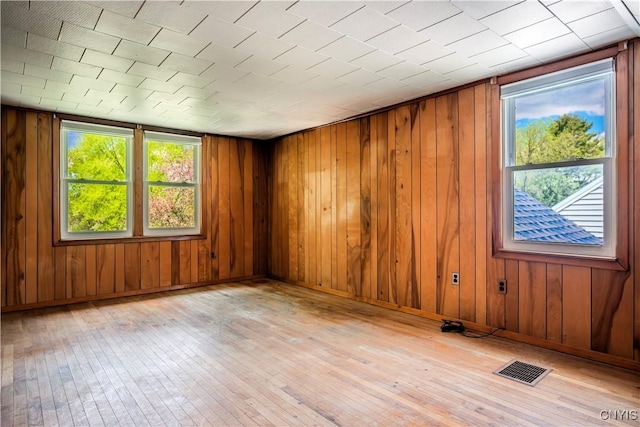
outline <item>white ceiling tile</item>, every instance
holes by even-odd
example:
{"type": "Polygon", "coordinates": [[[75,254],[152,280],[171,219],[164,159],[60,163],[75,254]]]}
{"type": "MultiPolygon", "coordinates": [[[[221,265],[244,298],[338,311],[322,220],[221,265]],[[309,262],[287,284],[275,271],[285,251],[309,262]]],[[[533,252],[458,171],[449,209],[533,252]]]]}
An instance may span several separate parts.
{"type": "Polygon", "coordinates": [[[111,82],[103,81],[92,79],[85,77],[74,75],[71,81],[70,85],[75,85],[89,89],[93,89],[104,92],[108,92],[116,85],[111,82]]]}
{"type": "Polygon", "coordinates": [[[199,10],[211,16],[230,22],[234,22],[243,15],[257,3],[257,1],[246,1],[238,0],[214,1],[186,0],[182,6],[199,10]]]}
{"type": "Polygon", "coordinates": [[[615,9],[609,9],[572,22],[568,24],[572,31],[582,39],[627,25],[625,23],[615,9]]]}
{"type": "Polygon", "coordinates": [[[640,0],[623,0],[623,2],[634,17],[635,17],[636,21],[640,23],[640,0]]]}
{"type": "Polygon", "coordinates": [[[19,74],[25,74],[25,63],[19,61],[4,59],[0,62],[0,68],[5,71],[8,71],[19,74]]]}
{"type": "Polygon", "coordinates": [[[205,110],[205,115],[213,114],[217,105],[214,101],[206,100],[206,98],[192,97],[188,97],[179,104],[189,106],[200,111],[205,110]]]}
{"type": "Polygon", "coordinates": [[[414,75],[419,74],[430,69],[427,67],[423,67],[413,63],[406,61],[378,71],[377,73],[384,76],[398,80],[402,80],[406,78],[414,75]]]}
{"type": "Polygon", "coordinates": [[[185,7],[179,4],[170,2],[146,1],[134,19],[142,21],[161,27],[167,28],[181,33],[188,34],[205,18],[207,14],[197,9],[185,7]]]}
{"type": "Polygon", "coordinates": [[[499,35],[503,35],[526,27],[533,24],[554,17],[549,10],[537,1],[525,1],[484,18],[479,21],[490,28],[499,35]]]}
{"type": "Polygon", "coordinates": [[[438,73],[443,74],[462,68],[467,67],[476,63],[477,61],[468,58],[467,56],[458,54],[459,53],[454,53],[423,64],[423,67],[427,68],[438,73]]]}
{"type": "Polygon", "coordinates": [[[322,75],[320,75],[301,84],[300,86],[312,90],[322,92],[334,89],[343,86],[344,84],[333,78],[329,78],[322,75]]]}
{"type": "Polygon", "coordinates": [[[351,64],[374,72],[387,68],[398,63],[403,62],[403,60],[399,58],[389,54],[383,51],[378,50],[367,54],[363,56],[352,61],[351,64]]]}
{"type": "Polygon", "coordinates": [[[39,97],[24,95],[14,95],[11,97],[7,97],[6,101],[10,105],[17,105],[25,107],[31,107],[36,108],[40,107],[41,98],[39,97]]]}
{"type": "Polygon", "coordinates": [[[3,42],[1,50],[3,60],[5,59],[17,61],[45,67],[50,67],[52,63],[53,57],[50,55],[41,53],[10,45],[5,45],[3,42]]]}
{"type": "Polygon", "coordinates": [[[421,88],[428,87],[443,81],[447,80],[447,77],[439,74],[432,71],[427,71],[404,79],[400,82],[408,84],[415,87],[421,88]]]}
{"type": "Polygon", "coordinates": [[[318,52],[326,56],[329,56],[347,62],[351,61],[375,50],[372,46],[366,44],[346,36],[341,38],[319,50],[318,52]]]}
{"type": "Polygon", "coordinates": [[[53,57],[53,62],[51,68],[57,70],[58,70],[78,75],[95,79],[99,74],[102,68],[80,63],[57,57],[53,57]]]}
{"type": "Polygon", "coordinates": [[[120,41],[120,38],[105,34],[89,30],[83,27],[64,22],[60,34],[59,41],[65,42],[73,45],[80,46],[103,52],[110,54],[112,53],[120,41]]]}
{"type": "Polygon", "coordinates": [[[450,54],[454,52],[453,50],[443,46],[433,41],[428,41],[396,54],[395,56],[417,64],[422,64],[450,54]]]}
{"type": "Polygon", "coordinates": [[[470,82],[478,80],[489,77],[495,75],[495,71],[483,65],[479,64],[473,64],[473,65],[452,71],[445,74],[446,77],[461,82],[470,82]]]}
{"type": "Polygon", "coordinates": [[[120,111],[127,112],[131,111],[134,106],[125,104],[115,101],[102,99],[99,105],[101,107],[108,109],[116,110],[120,111]]]}
{"type": "Polygon", "coordinates": [[[474,56],[470,58],[482,65],[488,67],[492,67],[522,58],[528,56],[527,53],[511,44],[509,44],[474,56]]]}
{"type": "Polygon", "coordinates": [[[409,2],[411,0],[388,0],[390,1],[382,0],[373,0],[371,1],[366,1],[364,2],[367,7],[374,9],[384,14],[387,14],[392,11],[409,2]]]}
{"type": "MultiPolygon", "coordinates": [[[[216,92],[216,88],[212,86],[198,87],[190,86],[186,85],[179,89],[176,93],[176,95],[183,96],[190,99],[206,99],[216,92]]],[[[184,104],[183,100],[180,104],[184,104]]]]}
{"type": "Polygon", "coordinates": [[[26,63],[24,69],[24,74],[49,80],[57,81],[63,83],[70,83],[72,76],[72,74],[47,68],[37,66],[26,63]]]}
{"type": "Polygon", "coordinates": [[[398,80],[388,77],[383,77],[383,78],[373,82],[367,85],[366,88],[370,89],[377,92],[384,93],[392,92],[408,88],[409,86],[405,83],[401,82],[398,80]]]}
{"type": "Polygon", "coordinates": [[[216,80],[226,82],[232,82],[237,80],[247,74],[248,72],[243,71],[223,63],[215,63],[202,73],[201,76],[212,80],[216,80]]]}
{"type": "Polygon", "coordinates": [[[84,96],[88,90],[88,88],[82,87],[77,86],[48,80],[45,86],[48,89],[64,92],[66,94],[72,95],[80,97],[84,96]]]}
{"type": "Polygon", "coordinates": [[[102,107],[89,105],[78,104],[77,110],[76,114],[82,114],[91,117],[107,117],[112,110],[112,109],[106,107],[102,107]]]}
{"type": "Polygon", "coordinates": [[[46,98],[42,97],[40,102],[40,106],[48,110],[52,110],[62,112],[67,112],[75,110],[77,107],[77,103],[61,100],[46,98]]]}
{"type": "Polygon", "coordinates": [[[494,70],[494,75],[506,74],[512,72],[535,66],[541,65],[541,62],[534,58],[529,56],[518,58],[510,61],[504,62],[491,67],[492,70],[494,70]]]}
{"type": "Polygon", "coordinates": [[[19,84],[25,86],[29,86],[39,88],[45,88],[45,79],[30,76],[26,76],[22,74],[13,73],[8,71],[1,71],[1,77],[2,83],[10,83],[19,84]]]}
{"type": "Polygon", "coordinates": [[[132,98],[137,101],[140,102],[144,101],[153,91],[152,89],[148,89],[132,87],[127,85],[120,84],[116,84],[111,91],[113,93],[117,93],[122,94],[128,98],[132,98]]]}
{"type": "Polygon", "coordinates": [[[134,61],[132,60],[111,55],[89,49],[86,49],[81,61],[83,63],[99,67],[111,69],[116,71],[125,72],[133,65],[134,61]]]}
{"type": "Polygon", "coordinates": [[[472,35],[487,29],[483,24],[463,13],[461,13],[433,25],[421,31],[432,40],[436,41],[442,45],[446,45],[461,39],[472,35]]]}
{"type": "Polygon", "coordinates": [[[96,27],[96,31],[143,44],[148,44],[160,30],[160,27],[148,24],[138,20],[132,19],[122,15],[105,10],[100,17],[96,27]]]}
{"type": "Polygon", "coordinates": [[[97,106],[101,100],[86,96],[75,94],[73,93],[65,92],[62,99],[66,101],[74,102],[88,106],[97,106]]]}
{"type": "MultiPolygon", "coordinates": [[[[60,57],[73,61],[79,61],[84,51],[84,48],[46,38],[33,33],[30,33],[27,40],[27,48],[38,52],[60,57]]],[[[3,43],[4,41],[4,35],[3,37],[3,43]]]]}
{"type": "Polygon", "coordinates": [[[504,38],[520,48],[524,48],[538,44],[561,36],[570,33],[571,31],[568,27],[556,18],[554,17],[514,32],[505,35],[504,38]]]}
{"type": "Polygon", "coordinates": [[[264,3],[260,2],[252,8],[245,14],[236,21],[236,23],[245,27],[256,30],[275,37],[279,37],[303,21],[300,17],[288,12],[270,5],[269,2],[264,3]]]}
{"type": "Polygon", "coordinates": [[[284,82],[297,85],[316,77],[318,73],[311,71],[306,70],[295,66],[287,66],[287,67],[277,72],[270,75],[271,78],[284,82]]]}
{"type": "Polygon", "coordinates": [[[409,27],[417,31],[421,30],[437,23],[457,14],[461,13],[461,10],[448,2],[440,1],[415,1],[406,4],[390,12],[388,16],[409,27]]]}
{"type": "Polygon", "coordinates": [[[307,69],[316,65],[328,59],[329,58],[325,55],[298,46],[290,50],[275,58],[277,62],[298,67],[303,69],[307,69]]]}
{"type": "Polygon", "coordinates": [[[343,34],[348,35],[360,41],[365,41],[378,35],[400,24],[398,22],[371,8],[366,6],[345,17],[331,26],[331,28],[343,34]]]}
{"type": "Polygon", "coordinates": [[[159,67],[163,69],[173,70],[191,74],[198,75],[208,68],[213,62],[182,55],[175,53],[171,53],[167,58],[159,67]]]}
{"type": "Polygon", "coordinates": [[[205,41],[166,29],[162,29],[150,44],[150,46],[171,51],[180,53],[189,56],[195,56],[205,48],[210,43],[205,41]]]}
{"type": "Polygon", "coordinates": [[[607,1],[579,0],[572,0],[570,1],[560,1],[548,6],[549,10],[563,22],[567,23],[599,13],[612,8],[611,2],[607,1]]]}
{"type": "Polygon", "coordinates": [[[242,62],[251,56],[249,53],[236,49],[229,48],[214,44],[209,44],[202,52],[196,56],[196,58],[208,60],[212,61],[217,64],[220,63],[233,66],[242,62]]]}
{"type": "Polygon", "coordinates": [[[281,82],[261,74],[251,73],[243,77],[234,83],[262,89],[266,87],[271,89],[275,89],[281,82]]]}
{"type": "Polygon", "coordinates": [[[583,38],[583,40],[587,45],[593,49],[596,49],[621,40],[630,39],[635,38],[635,33],[628,27],[626,25],[606,31],[602,32],[592,36],[583,38]]]}
{"type": "Polygon", "coordinates": [[[170,52],[166,50],[160,49],[129,41],[130,40],[122,40],[114,52],[114,55],[155,66],[159,65],[169,56],[170,52]]]}
{"type": "Polygon", "coordinates": [[[20,94],[22,86],[20,84],[3,82],[2,85],[2,91],[5,92],[20,94]]]}
{"type": "Polygon", "coordinates": [[[268,58],[274,58],[293,48],[296,45],[258,32],[255,32],[249,37],[236,46],[236,48],[246,52],[268,58]]]}
{"type": "Polygon", "coordinates": [[[255,31],[218,19],[213,16],[209,16],[189,35],[193,37],[208,42],[213,42],[219,45],[233,48],[253,34],[255,31]]]}
{"type": "Polygon", "coordinates": [[[139,86],[140,89],[146,89],[151,90],[156,92],[161,92],[165,93],[172,94],[179,90],[183,85],[179,83],[171,83],[150,78],[146,78],[139,86]]]}
{"type": "Polygon", "coordinates": [[[1,11],[1,20],[2,26],[6,25],[11,27],[40,35],[52,39],[57,39],[63,22],[59,19],[29,10],[29,6],[30,2],[24,1],[0,1],[1,11]]]}
{"type": "Polygon", "coordinates": [[[167,83],[183,86],[185,85],[197,88],[201,88],[207,85],[213,81],[212,77],[204,76],[206,77],[186,73],[180,72],[167,81],[169,82],[167,83]]]}
{"type": "Polygon", "coordinates": [[[173,105],[177,105],[186,98],[181,95],[177,95],[175,94],[156,91],[151,94],[147,99],[173,105]]]}
{"type": "Polygon", "coordinates": [[[578,37],[573,32],[565,35],[524,49],[528,54],[537,59],[543,61],[549,61],[585,52],[589,50],[589,47],[578,37]]]}
{"type": "Polygon", "coordinates": [[[136,62],[128,71],[128,73],[140,76],[151,78],[162,81],[166,81],[177,73],[173,70],[163,69],[140,62],[136,62]]]}
{"type": "Polygon", "coordinates": [[[55,17],[66,22],[70,22],[90,29],[94,28],[102,10],[101,8],[86,2],[80,2],[77,4],[72,4],[75,2],[65,1],[54,1],[49,0],[45,1],[36,1],[30,2],[30,9],[35,12],[44,14],[55,17]]]}
{"type": "Polygon", "coordinates": [[[460,40],[446,46],[453,51],[466,55],[471,56],[508,44],[508,41],[501,37],[491,30],[486,30],[481,32],[460,40]]]}
{"type": "Polygon", "coordinates": [[[99,91],[95,89],[90,89],[87,93],[87,97],[106,100],[110,100],[116,102],[121,102],[124,98],[123,94],[99,91]]]}
{"type": "Polygon", "coordinates": [[[377,47],[379,49],[392,54],[405,50],[429,40],[429,35],[423,32],[418,32],[410,28],[403,25],[400,25],[367,41],[367,44],[377,47]]]}
{"type": "Polygon", "coordinates": [[[522,2],[526,0],[493,0],[489,1],[467,0],[463,1],[453,0],[452,3],[457,7],[473,18],[476,19],[481,19],[522,2]]]}
{"type": "Polygon", "coordinates": [[[312,1],[299,1],[288,9],[288,11],[297,15],[311,20],[322,25],[329,26],[359,9],[365,5],[358,1],[323,1],[321,5],[312,1]]]}
{"type": "Polygon", "coordinates": [[[375,73],[367,70],[361,69],[357,70],[337,78],[339,81],[355,86],[364,86],[368,84],[384,78],[384,76],[375,73]]]}
{"type": "Polygon", "coordinates": [[[265,75],[269,75],[274,73],[280,70],[286,66],[286,64],[260,57],[256,56],[252,56],[246,60],[236,66],[237,69],[251,73],[259,73],[265,75]]]}
{"type": "Polygon", "coordinates": [[[308,69],[308,71],[314,73],[318,74],[323,77],[333,79],[343,75],[354,71],[358,69],[358,67],[336,59],[331,58],[323,62],[308,69]]]}
{"type": "Polygon", "coordinates": [[[114,83],[118,83],[130,86],[138,86],[144,79],[144,77],[138,76],[132,74],[115,71],[108,69],[104,69],[99,75],[98,79],[114,83]]]}
{"type": "Polygon", "coordinates": [[[90,0],[90,4],[125,16],[133,19],[138,12],[144,2],[143,0],[117,0],[119,1],[107,0],[102,1],[94,0],[90,0]]]}
{"type": "Polygon", "coordinates": [[[15,46],[21,48],[27,47],[27,33],[26,31],[14,28],[7,25],[1,25],[1,36],[0,38],[3,44],[15,46]]]}
{"type": "Polygon", "coordinates": [[[343,35],[331,29],[312,21],[307,20],[302,23],[283,35],[280,39],[315,51],[342,37],[343,35]]]}

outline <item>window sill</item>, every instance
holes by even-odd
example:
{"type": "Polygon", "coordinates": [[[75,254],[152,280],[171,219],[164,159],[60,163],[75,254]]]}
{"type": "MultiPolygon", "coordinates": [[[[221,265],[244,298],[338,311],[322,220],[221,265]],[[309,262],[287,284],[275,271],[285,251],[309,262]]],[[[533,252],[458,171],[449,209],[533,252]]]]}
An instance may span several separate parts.
{"type": "Polygon", "coordinates": [[[614,259],[593,257],[589,256],[568,255],[514,251],[499,249],[494,252],[493,256],[496,258],[538,262],[578,266],[595,268],[618,271],[628,271],[629,267],[621,263],[619,258],[614,259]]]}
{"type": "Polygon", "coordinates": [[[152,236],[130,237],[104,239],[106,238],[90,239],[66,240],[55,240],[53,246],[65,247],[66,246],[94,245],[111,244],[142,243],[169,241],[178,241],[203,240],[207,238],[204,234],[197,234],[195,235],[184,235],[162,236],[152,236]]]}

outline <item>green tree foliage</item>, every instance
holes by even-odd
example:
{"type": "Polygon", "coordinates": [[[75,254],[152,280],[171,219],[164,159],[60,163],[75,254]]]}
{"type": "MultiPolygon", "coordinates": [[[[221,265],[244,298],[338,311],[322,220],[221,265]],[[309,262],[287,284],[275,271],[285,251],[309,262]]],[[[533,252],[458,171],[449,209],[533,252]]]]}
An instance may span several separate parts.
{"type": "MultiPolygon", "coordinates": [[[[605,153],[605,144],[604,137],[598,136],[594,132],[590,132],[592,124],[586,120],[574,114],[566,114],[554,120],[535,120],[516,130],[516,165],[541,164],[603,157],[605,153]]],[[[602,175],[602,168],[597,165],[590,166],[568,167],[524,171],[520,171],[515,174],[515,186],[548,206],[552,206],[602,175]]]]}
{"type": "Polygon", "coordinates": [[[101,231],[120,231],[126,229],[127,221],[126,209],[127,203],[127,188],[124,184],[126,180],[126,139],[102,135],[84,134],[76,145],[68,148],[67,167],[68,178],[78,180],[117,182],[122,184],[106,184],[86,182],[69,182],[68,187],[68,226],[70,232],[101,231]]]}

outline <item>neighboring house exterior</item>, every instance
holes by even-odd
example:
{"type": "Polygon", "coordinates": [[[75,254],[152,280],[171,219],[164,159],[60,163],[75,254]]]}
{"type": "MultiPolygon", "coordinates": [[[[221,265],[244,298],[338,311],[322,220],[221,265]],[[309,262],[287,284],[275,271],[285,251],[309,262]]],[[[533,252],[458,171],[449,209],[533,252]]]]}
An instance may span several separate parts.
{"type": "Polygon", "coordinates": [[[558,203],[552,207],[552,209],[593,235],[602,239],[604,222],[603,211],[603,178],[600,177],[558,203]]]}
{"type": "Polygon", "coordinates": [[[551,243],[565,243],[599,245],[603,243],[601,238],[597,237],[567,218],[537,200],[524,191],[515,188],[514,195],[514,236],[516,240],[551,243]]]}

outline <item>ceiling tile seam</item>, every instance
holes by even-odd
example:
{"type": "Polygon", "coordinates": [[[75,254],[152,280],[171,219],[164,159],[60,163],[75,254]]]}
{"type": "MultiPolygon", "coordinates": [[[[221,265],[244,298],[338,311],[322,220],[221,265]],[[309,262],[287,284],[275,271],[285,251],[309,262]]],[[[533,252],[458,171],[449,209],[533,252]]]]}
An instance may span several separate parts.
{"type": "Polygon", "coordinates": [[[189,36],[201,25],[202,25],[205,20],[209,17],[208,13],[207,15],[203,17],[199,23],[190,31],[186,34],[189,36]]]}
{"type": "MultiPolygon", "coordinates": [[[[385,16],[389,14],[403,6],[411,2],[413,0],[407,0],[403,2],[398,2],[398,6],[387,12],[382,15],[386,15],[385,16]]],[[[389,17],[392,19],[394,18],[389,17]]]]}
{"type": "MultiPolygon", "coordinates": [[[[242,40],[232,47],[232,49],[234,49],[238,48],[238,46],[247,40],[255,34],[259,32],[256,30],[254,30],[253,33],[252,33],[242,40]]],[[[201,50],[198,54],[200,54],[206,47],[205,48],[201,50]]],[[[208,46],[214,42],[210,42],[208,46]]],[[[241,48],[240,50],[242,50],[241,48]]]]}
{"type": "Polygon", "coordinates": [[[232,23],[235,24],[260,3],[260,1],[258,0],[248,9],[239,17],[232,23]]]}
{"type": "MultiPolygon", "coordinates": [[[[306,22],[309,21],[309,20],[305,18],[304,20],[287,31],[278,37],[276,38],[279,39],[280,39],[286,35],[306,22]]],[[[290,6],[290,7],[294,5],[295,3],[290,6]]],[[[287,10],[288,12],[288,9],[287,10]]],[[[237,45],[236,46],[237,48],[237,45]]]]}
{"type": "MultiPolygon", "coordinates": [[[[522,0],[510,6],[503,9],[498,10],[485,16],[484,16],[477,18],[472,18],[475,20],[479,22],[484,19],[497,14],[505,11],[521,4],[532,0],[522,0]]],[[[543,6],[546,8],[547,6],[537,0],[535,1],[537,1],[543,6]]]]}
{"type": "Polygon", "coordinates": [[[99,14],[97,19],[96,22],[91,30],[93,31],[97,31],[96,30],[97,25],[100,20],[105,9],[101,9],[100,14],[99,14]]]}
{"type": "MultiPolygon", "coordinates": [[[[464,14],[465,14],[464,11],[460,10],[461,11],[453,15],[447,17],[443,19],[428,26],[416,31],[416,33],[419,33],[427,29],[446,21],[459,15],[464,14]]],[[[474,20],[479,22],[479,20],[475,20],[474,18],[474,20]]]]}
{"type": "Polygon", "coordinates": [[[335,22],[329,25],[326,26],[329,28],[330,28],[342,21],[366,7],[366,5],[361,5],[363,6],[346,15],[339,19],[335,22]]]}

